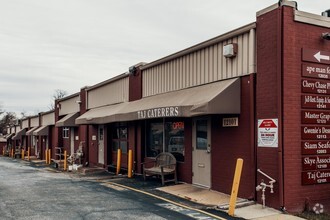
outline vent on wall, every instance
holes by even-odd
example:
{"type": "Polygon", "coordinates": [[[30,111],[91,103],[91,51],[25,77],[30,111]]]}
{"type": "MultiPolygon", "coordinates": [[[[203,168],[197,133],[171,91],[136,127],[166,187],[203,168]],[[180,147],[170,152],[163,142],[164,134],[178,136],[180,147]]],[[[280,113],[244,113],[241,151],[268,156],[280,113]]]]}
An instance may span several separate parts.
{"type": "Polygon", "coordinates": [[[327,10],[323,12],[322,11],[322,16],[326,17],[330,17],[330,9],[327,10]]]}

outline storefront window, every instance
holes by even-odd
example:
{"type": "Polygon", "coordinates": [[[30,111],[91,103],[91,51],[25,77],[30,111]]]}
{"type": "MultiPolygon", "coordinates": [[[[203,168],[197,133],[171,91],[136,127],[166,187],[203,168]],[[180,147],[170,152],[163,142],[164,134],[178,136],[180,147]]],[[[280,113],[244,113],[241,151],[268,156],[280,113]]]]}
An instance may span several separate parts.
{"type": "Polygon", "coordinates": [[[148,142],[147,153],[146,151],[148,157],[153,157],[157,156],[160,152],[170,152],[175,156],[178,161],[184,161],[184,121],[176,121],[174,122],[153,122],[149,124],[148,129],[148,142]]]}
{"type": "Polygon", "coordinates": [[[153,157],[157,156],[160,152],[163,152],[163,123],[150,123],[149,127],[148,138],[147,156],[149,157],[153,157]]]}
{"type": "Polygon", "coordinates": [[[122,153],[127,153],[128,149],[128,139],[127,126],[124,124],[117,124],[112,130],[112,150],[114,151],[118,151],[116,150],[121,149],[122,151],[122,153]]]}

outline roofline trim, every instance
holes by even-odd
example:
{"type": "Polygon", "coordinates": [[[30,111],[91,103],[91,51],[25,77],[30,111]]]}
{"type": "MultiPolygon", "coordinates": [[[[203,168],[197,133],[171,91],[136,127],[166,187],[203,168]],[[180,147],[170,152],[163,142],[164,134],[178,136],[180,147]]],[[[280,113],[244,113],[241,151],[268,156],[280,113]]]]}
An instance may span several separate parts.
{"type": "Polygon", "coordinates": [[[256,29],[256,22],[254,22],[233,30],[224,34],[211,39],[198,44],[173,54],[144,65],[140,67],[141,70],[145,70],[147,69],[155,66],[175,59],[202,49],[212,45],[216,44],[225,40],[239,35],[248,32],[252,29],[256,29]]]}
{"type": "Polygon", "coordinates": [[[294,20],[300,22],[315,25],[319,26],[324,27],[330,28],[330,18],[328,17],[323,16],[306,12],[295,10],[294,16],[294,20]]]}
{"type": "Polygon", "coordinates": [[[58,102],[61,102],[72,98],[80,95],[80,92],[79,92],[72,94],[56,100],[58,100],[58,102]]]}
{"type": "Polygon", "coordinates": [[[91,86],[87,88],[86,87],[86,91],[94,90],[95,89],[103,86],[118,80],[125,78],[129,76],[127,72],[126,72],[124,73],[123,73],[119,75],[109,79],[101,82],[92,86],[91,86]]]}

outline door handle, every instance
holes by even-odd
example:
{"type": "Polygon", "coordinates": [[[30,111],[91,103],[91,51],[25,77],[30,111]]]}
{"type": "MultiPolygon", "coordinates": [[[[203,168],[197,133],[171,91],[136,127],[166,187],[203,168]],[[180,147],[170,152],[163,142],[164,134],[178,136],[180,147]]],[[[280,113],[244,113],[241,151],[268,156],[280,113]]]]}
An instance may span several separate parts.
{"type": "Polygon", "coordinates": [[[207,153],[210,153],[211,152],[211,148],[210,144],[208,144],[207,149],[207,153]]]}

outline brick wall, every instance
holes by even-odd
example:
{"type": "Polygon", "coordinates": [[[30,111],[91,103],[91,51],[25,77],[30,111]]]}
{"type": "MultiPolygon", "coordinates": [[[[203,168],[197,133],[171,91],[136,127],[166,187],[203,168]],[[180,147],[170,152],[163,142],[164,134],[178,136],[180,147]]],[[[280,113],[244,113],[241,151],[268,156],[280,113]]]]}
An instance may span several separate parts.
{"type": "Polygon", "coordinates": [[[94,166],[98,164],[98,140],[97,142],[98,126],[96,125],[90,125],[88,126],[89,130],[88,132],[89,134],[89,154],[89,162],[90,166],[94,166]],[[92,140],[92,136],[96,136],[96,140],[92,140]]]}
{"type": "Polygon", "coordinates": [[[302,48],[315,49],[325,51],[330,51],[330,42],[320,38],[322,32],[329,32],[329,29],[293,21],[293,9],[289,7],[283,7],[283,72],[283,138],[284,160],[285,200],[285,205],[288,210],[293,211],[302,211],[305,207],[305,202],[308,207],[312,209],[315,203],[322,203],[329,213],[330,211],[330,184],[307,185],[303,186],[301,178],[302,165],[301,146],[301,92],[302,54],[302,48]]]}
{"type": "Polygon", "coordinates": [[[182,181],[188,183],[192,183],[192,120],[191,118],[187,118],[185,119],[184,120],[184,139],[185,151],[184,162],[178,162],[178,166],[177,167],[178,171],[177,173],[179,182],[180,181],[182,181]]]}
{"type": "Polygon", "coordinates": [[[142,98],[142,72],[138,66],[135,75],[131,74],[130,73],[129,80],[129,101],[133,101],[138,100],[142,98]]]}
{"type": "MultiPolygon", "coordinates": [[[[268,188],[266,192],[266,205],[276,208],[282,207],[281,196],[282,192],[281,169],[281,161],[282,157],[281,144],[281,128],[280,130],[281,122],[281,50],[281,7],[272,11],[257,17],[257,66],[256,89],[256,124],[258,119],[279,119],[279,145],[277,148],[263,147],[257,147],[257,167],[267,174],[277,180],[277,182],[274,187],[274,193],[270,194],[268,188]]],[[[257,176],[257,184],[261,183],[261,179],[268,180],[259,174],[257,176]]],[[[261,192],[257,192],[257,198],[260,203],[261,192]]]]}
{"type": "MultiPolygon", "coordinates": [[[[78,129],[79,141],[83,143],[83,154],[82,163],[84,164],[89,161],[89,142],[88,129],[88,125],[79,125],[78,129]]],[[[84,114],[87,110],[86,109],[86,87],[85,87],[80,90],[80,102],[81,100],[80,107],[80,115],[84,114]]]]}
{"type": "MultiPolygon", "coordinates": [[[[284,205],[289,212],[300,212],[306,208],[312,208],[315,203],[322,203],[326,209],[330,207],[330,184],[308,185],[302,185],[302,175],[301,124],[301,100],[302,88],[301,84],[302,76],[302,48],[326,51],[330,51],[330,43],[321,39],[321,33],[330,30],[317,26],[294,21],[293,15],[294,9],[291,7],[284,6],[262,15],[257,18],[257,64],[256,109],[257,119],[274,118],[279,118],[279,148],[257,148],[257,168],[259,168],[277,180],[274,190],[275,194],[270,194],[268,189],[266,195],[266,205],[278,208],[284,205]]],[[[258,201],[260,202],[260,193],[258,193],[258,201]]],[[[259,182],[261,178],[259,174],[257,180],[259,182]]]]}
{"type": "Polygon", "coordinates": [[[235,171],[236,161],[238,158],[242,158],[244,162],[239,191],[239,197],[248,198],[254,198],[255,185],[254,180],[255,165],[254,156],[254,146],[253,142],[254,136],[254,131],[250,129],[250,126],[253,122],[253,118],[251,118],[250,110],[253,103],[250,102],[250,97],[252,96],[250,88],[254,86],[253,77],[247,76],[241,78],[241,113],[237,115],[212,116],[212,134],[211,138],[212,144],[212,188],[221,192],[229,194],[231,193],[232,183],[235,171]],[[222,127],[222,121],[223,117],[239,117],[239,127],[222,127]]]}
{"type": "Polygon", "coordinates": [[[50,126],[49,134],[48,138],[49,136],[49,149],[51,149],[51,158],[54,159],[55,157],[55,146],[56,148],[55,142],[56,144],[56,137],[55,139],[56,131],[55,133],[56,129],[55,126],[50,126]]]}
{"type": "Polygon", "coordinates": [[[4,148],[5,150],[6,142],[0,142],[0,153],[2,156],[3,153],[4,148]]]}

